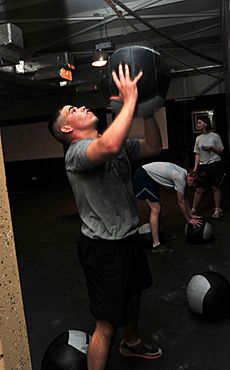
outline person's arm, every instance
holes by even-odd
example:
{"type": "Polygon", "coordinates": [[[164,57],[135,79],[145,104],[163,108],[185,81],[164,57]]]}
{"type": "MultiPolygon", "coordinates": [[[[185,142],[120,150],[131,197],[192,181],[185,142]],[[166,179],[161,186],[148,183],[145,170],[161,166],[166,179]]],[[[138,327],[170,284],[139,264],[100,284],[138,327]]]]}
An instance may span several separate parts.
{"type": "Polygon", "coordinates": [[[207,151],[211,151],[217,154],[222,155],[224,151],[224,150],[223,146],[222,148],[218,148],[213,146],[203,146],[203,150],[207,151]]]}
{"type": "Polygon", "coordinates": [[[189,204],[186,196],[183,194],[179,192],[177,192],[177,199],[180,210],[187,222],[192,224],[195,226],[199,226],[203,223],[202,222],[201,218],[193,218],[191,215],[189,204]]]}
{"type": "Polygon", "coordinates": [[[155,114],[153,117],[148,118],[144,118],[144,139],[140,139],[140,147],[139,158],[144,158],[159,155],[162,149],[162,140],[161,135],[157,121],[155,114]]]}
{"type": "Polygon", "coordinates": [[[130,79],[129,68],[126,64],[123,71],[122,65],[119,65],[119,78],[113,70],[112,77],[119,91],[119,96],[114,96],[110,99],[122,101],[123,105],[119,113],[112,123],[104,132],[101,136],[95,139],[88,145],[86,153],[88,159],[92,164],[97,165],[104,163],[107,160],[117,155],[121,151],[124,141],[128,135],[131,126],[138,95],[137,87],[137,83],[142,76],[142,71],[132,80],[130,79]]]}
{"type": "Polygon", "coordinates": [[[195,155],[194,167],[193,170],[194,171],[196,172],[198,168],[199,164],[200,156],[197,152],[195,155]]]}

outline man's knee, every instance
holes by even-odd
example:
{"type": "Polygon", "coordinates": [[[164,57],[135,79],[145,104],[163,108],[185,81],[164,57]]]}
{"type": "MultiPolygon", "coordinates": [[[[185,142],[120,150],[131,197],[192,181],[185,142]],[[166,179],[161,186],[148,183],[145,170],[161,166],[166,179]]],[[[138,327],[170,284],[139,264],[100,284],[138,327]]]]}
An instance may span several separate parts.
{"type": "Polygon", "coordinates": [[[151,202],[148,200],[146,200],[150,208],[152,213],[156,215],[160,215],[159,214],[161,210],[161,206],[160,202],[151,202]]]}
{"type": "Polygon", "coordinates": [[[214,193],[219,192],[220,192],[220,188],[217,186],[212,186],[212,189],[214,193]]]}
{"type": "Polygon", "coordinates": [[[204,193],[205,189],[206,188],[198,187],[200,188],[196,188],[196,194],[198,195],[202,195],[204,193]]]}
{"type": "Polygon", "coordinates": [[[161,211],[161,207],[160,203],[156,203],[156,204],[151,210],[155,215],[159,216],[159,215],[161,211]]]}
{"type": "Polygon", "coordinates": [[[104,320],[100,320],[96,322],[96,327],[95,331],[100,335],[106,338],[111,339],[115,334],[116,330],[108,321],[104,320]]]}

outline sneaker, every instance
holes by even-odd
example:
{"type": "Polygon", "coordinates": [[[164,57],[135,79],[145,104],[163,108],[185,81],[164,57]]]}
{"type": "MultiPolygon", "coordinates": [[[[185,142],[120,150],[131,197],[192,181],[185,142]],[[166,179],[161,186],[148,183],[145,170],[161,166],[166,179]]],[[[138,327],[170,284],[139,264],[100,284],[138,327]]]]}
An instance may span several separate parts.
{"type": "Polygon", "coordinates": [[[165,254],[172,253],[174,250],[171,248],[167,247],[163,244],[159,243],[161,244],[159,244],[156,246],[154,247],[153,245],[152,252],[152,253],[157,254],[165,254]]]}
{"type": "Polygon", "coordinates": [[[221,209],[219,208],[215,208],[214,212],[211,217],[217,219],[221,218],[223,215],[223,213],[221,209]]]}
{"type": "Polygon", "coordinates": [[[120,354],[127,357],[140,357],[146,359],[156,359],[162,356],[162,351],[160,348],[153,346],[147,345],[142,342],[141,343],[134,346],[130,346],[123,340],[120,345],[119,350],[120,354]]]}
{"type": "Polygon", "coordinates": [[[160,232],[160,239],[162,242],[166,242],[171,241],[176,239],[176,235],[175,234],[171,234],[164,231],[162,232],[160,232]]]}
{"type": "Polygon", "coordinates": [[[194,208],[192,208],[191,211],[192,215],[197,215],[197,210],[194,208]]]}

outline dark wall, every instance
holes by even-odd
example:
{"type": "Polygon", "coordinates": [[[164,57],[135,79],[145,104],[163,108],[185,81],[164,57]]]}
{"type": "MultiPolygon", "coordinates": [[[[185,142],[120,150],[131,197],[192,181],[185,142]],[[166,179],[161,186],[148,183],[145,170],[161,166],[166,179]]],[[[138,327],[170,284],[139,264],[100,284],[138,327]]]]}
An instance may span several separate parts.
{"type": "Polygon", "coordinates": [[[16,193],[22,189],[33,188],[38,188],[47,187],[51,186],[60,187],[67,184],[68,180],[65,171],[65,167],[64,158],[49,158],[45,159],[41,159],[24,161],[5,162],[5,168],[7,184],[8,191],[12,193],[16,193]]]}
{"type": "Polygon", "coordinates": [[[215,131],[221,136],[225,150],[223,158],[227,163],[229,160],[229,153],[228,132],[226,111],[225,96],[224,94],[220,94],[216,95],[210,95],[196,98],[192,100],[183,101],[167,100],[166,104],[167,121],[169,144],[168,157],[171,161],[176,163],[187,169],[193,167],[194,161],[194,156],[193,151],[195,140],[198,134],[193,132],[192,112],[203,110],[214,110],[214,114],[216,130],[215,131]]]}

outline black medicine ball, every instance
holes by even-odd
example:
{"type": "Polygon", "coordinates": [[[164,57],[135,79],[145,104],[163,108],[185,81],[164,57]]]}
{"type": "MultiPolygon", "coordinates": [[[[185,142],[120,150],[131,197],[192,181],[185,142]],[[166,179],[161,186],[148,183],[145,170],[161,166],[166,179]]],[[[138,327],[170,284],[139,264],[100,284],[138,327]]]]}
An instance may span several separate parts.
{"type": "Polygon", "coordinates": [[[185,234],[186,238],[190,243],[199,244],[206,243],[211,241],[213,237],[213,228],[211,224],[211,223],[204,219],[202,225],[198,227],[197,225],[195,228],[193,224],[187,223],[185,226],[185,234]]]}
{"type": "Polygon", "coordinates": [[[56,337],[51,343],[46,350],[42,360],[41,370],[87,370],[87,349],[89,341],[89,335],[81,331],[73,330],[68,330],[56,337]]]}
{"type": "Polygon", "coordinates": [[[187,297],[188,304],[191,310],[196,313],[210,319],[219,319],[227,317],[230,313],[230,283],[224,276],[219,273],[211,271],[206,271],[199,274],[193,276],[190,280],[188,284],[186,293],[187,297]]]}
{"type": "Polygon", "coordinates": [[[116,50],[111,56],[108,66],[107,72],[102,80],[101,89],[106,93],[107,97],[114,95],[118,95],[118,90],[112,78],[112,71],[115,70],[118,74],[118,68],[119,64],[123,65],[128,64],[130,71],[130,75],[132,80],[142,69],[143,75],[137,84],[138,88],[138,105],[141,110],[149,110],[149,107],[158,108],[163,106],[165,98],[169,88],[170,78],[166,65],[157,51],[146,47],[138,46],[129,46],[116,50]]]}

